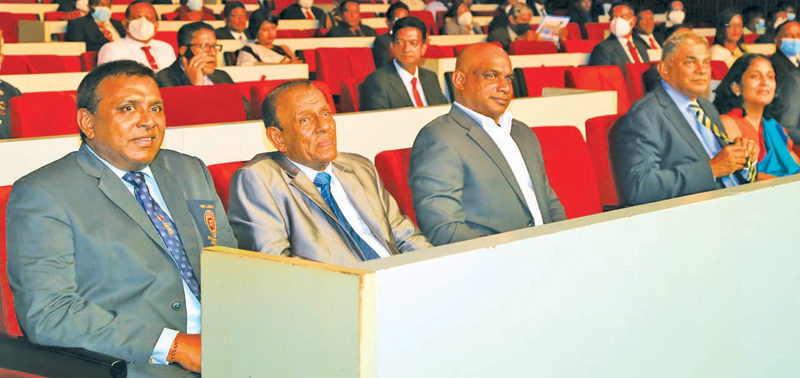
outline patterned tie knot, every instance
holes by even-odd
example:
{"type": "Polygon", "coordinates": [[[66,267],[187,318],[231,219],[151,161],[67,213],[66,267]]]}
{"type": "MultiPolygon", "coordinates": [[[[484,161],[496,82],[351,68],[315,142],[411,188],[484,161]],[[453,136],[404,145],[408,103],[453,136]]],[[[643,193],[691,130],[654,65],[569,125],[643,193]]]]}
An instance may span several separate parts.
{"type": "Polygon", "coordinates": [[[700,114],[704,113],[702,109],[697,101],[692,101],[689,105],[689,109],[692,111],[696,114],[700,114]]]}
{"type": "Polygon", "coordinates": [[[123,177],[123,180],[135,186],[140,186],[143,182],[144,184],[144,174],[141,172],[136,171],[138,172],[130,172],[126,173],[123,177]]]}
{"type": "Polygon", "coordinates": [[[314,180],[314,184],[318,187],[323,188],[330,185],[331,178],[330,174],[329,174],[325,172],[318,172],[314,180]]]}

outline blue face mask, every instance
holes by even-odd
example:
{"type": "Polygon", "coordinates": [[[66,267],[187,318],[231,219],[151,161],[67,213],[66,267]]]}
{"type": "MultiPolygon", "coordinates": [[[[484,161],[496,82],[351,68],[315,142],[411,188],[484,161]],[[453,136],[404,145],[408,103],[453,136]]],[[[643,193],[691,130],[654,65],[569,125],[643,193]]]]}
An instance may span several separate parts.
{"type": "Polygon", "coordinates": [[[800,39],[793,39],[783,38],[780,48],[787,56],[795,56],[800,55],[800,39]]]}
{"type": "Polygon", "coordinates": [[[105,22],[109,20],[111,16],[111,9],[107,7],[95,7],[92,13],[92,17],[98,22],[105,22]]]}
{"type": "Polygon", "coordinates": [[[796,17],[795,13],[787,13],[788,20],[792,21],[795,20],[795,16],[796,17]]]}
{"type": "Polygon", "coordinates": [[[764,19],[760,19],[756,25],[756,31],[755,29],[756,34],[763,35],[765,31],[765,21],[764,19]]]}

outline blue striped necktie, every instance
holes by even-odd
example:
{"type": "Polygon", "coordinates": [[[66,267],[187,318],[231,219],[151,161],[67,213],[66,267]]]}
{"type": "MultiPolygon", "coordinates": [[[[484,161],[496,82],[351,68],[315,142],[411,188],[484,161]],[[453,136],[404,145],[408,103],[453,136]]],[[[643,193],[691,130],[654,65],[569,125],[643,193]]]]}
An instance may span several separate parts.
{"type": "Polygon", "coordinates": [[[318,172],[314,180],[314,184],[319,188],[323,198],[330,208],[340,223],[345,229],[349,235],[353,238],[364,255],[366,260],[376,259],[380,257],[358,234],[348,222],[341,211],[332,195],[330,187],[331,176],[325,172],[318,172]]]}
{"type": "MultiPolygon", "coordinates": [[[[724,148],[725,146],[735,143],[727,137],[724,131],[720,130],[705,113],[697,101],[692,101],[689,106],[689,108],[696,116],[700,124],[712,132],[719,140],[720,145],[724,148]]],[[[741,174],[741,178],[745,181],[741,183],[751,182],[755,182],[757,177],[757,168],[750,156],[748,156],[747,161],[744,168],[749,170],[747,176],[741,174]]],[[[714,141],[709,139],[701,130],[701,135],[703,135],[706,143],[709,147],[714,146],[714,141]]]]}

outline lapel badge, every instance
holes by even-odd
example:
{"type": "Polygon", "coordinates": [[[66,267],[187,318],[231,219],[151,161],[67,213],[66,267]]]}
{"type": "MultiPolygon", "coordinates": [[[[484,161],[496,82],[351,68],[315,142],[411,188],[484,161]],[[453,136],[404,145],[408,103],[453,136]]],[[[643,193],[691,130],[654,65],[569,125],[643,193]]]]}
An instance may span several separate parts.
{"type": "Polygon", "coordinates": [[[206,210],[203,215],[204,220],[213,238],[216,238],[217,234],[216,220],[214,212],[211,210],[206,210]]]}

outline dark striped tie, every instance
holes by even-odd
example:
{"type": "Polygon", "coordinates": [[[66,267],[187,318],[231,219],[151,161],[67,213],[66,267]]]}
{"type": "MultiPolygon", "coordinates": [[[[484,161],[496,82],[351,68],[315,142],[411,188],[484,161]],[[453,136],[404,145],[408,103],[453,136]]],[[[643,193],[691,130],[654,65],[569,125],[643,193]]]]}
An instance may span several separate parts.
{"type": "MultiPolygon", "coordinates": [[[[692,101],[688,108],[693,111],[701,125],[712,131],[712,132],[720,141],[722,147],[735,143],[729,139],[725,133],[718,128],[705,113],[697,101],[692,101]]],[[[747,176],[742,175],[741,177],[747,182],[755,182],[757,177],[757,168],[748,154],[745,168],[749,170],[747,176]]]]}

